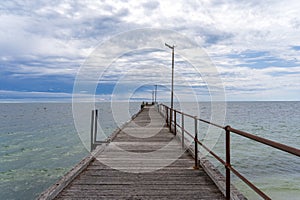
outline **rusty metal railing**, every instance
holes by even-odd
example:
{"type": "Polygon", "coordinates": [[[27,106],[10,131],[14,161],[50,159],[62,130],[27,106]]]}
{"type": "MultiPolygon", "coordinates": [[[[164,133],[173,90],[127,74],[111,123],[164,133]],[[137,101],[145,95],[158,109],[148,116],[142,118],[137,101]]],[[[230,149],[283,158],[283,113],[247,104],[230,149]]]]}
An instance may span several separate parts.
{"type": "Polygon", "coordinates": [[[225,193],[226,199],[230,199],[230,193],[231,195],[230,187],[231,183],[230,176],[231,172],[233,173],[245,183],[260,196],[264,199],[272,199],[268,196],[234,168],[231,164],[230,157],[230,135],[233,133],[266,145],[274,148],[291,154],[300,157],[300,149],[292,147],[270,140],[233,128],[229,126],[222,126],[188,114],[169,107],[163,104],[159,104],[158,107],[159,112],[165,117],[167,125],[169,126],[171,131],[176,134],[177,132],[177,128],[181,128],[181,132],[182,136],[181,140],[183,149],[185,146],[184,142],[185,140],[185,135],[187,135],[193,139],[195,147],[194,146],[195,169],[198,169],[200,160],[198,157],[198,144],[200,145],[225,167],[226,172],[225,174],[226,184],[225,193]],[[224,160],[200,141],[198,139],[198,121],[217,127],[221,129],[225,130],[225,147],[226,151],[224,160]],[[195,125],[194,131],[194,135],[185,129],[184,120],[185,116],[194,119],[195,125]],[[177,120],[177,116],[179,113],[181,116],[181,127],[177,120]],[[173,119],[172,121],[168,118],[173,114],[173,119]]]}

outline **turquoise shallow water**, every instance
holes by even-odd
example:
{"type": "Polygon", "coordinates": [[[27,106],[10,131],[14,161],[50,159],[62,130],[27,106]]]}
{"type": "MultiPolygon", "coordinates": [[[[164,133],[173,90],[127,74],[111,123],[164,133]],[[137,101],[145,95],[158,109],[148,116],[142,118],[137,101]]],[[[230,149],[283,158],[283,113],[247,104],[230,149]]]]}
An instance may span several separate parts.
{"type": "MultiPolygon", "coordinates": [[[[0,108],[0,199],[32,199],[56,181],[72,167],[80,161],[84,156],[88,155],[88,151],[84,147],[78,135],[73,122],[72,105],[68,103],[1,103],[0,108]]],[[[109,135],[118,126],[114,123],[110,110],[110,103],[101,103],[96,105],[99,110],[99,117],[106,120],[101,120],[101,126],[105,134],[109,135]]],[[[138,111],[140,103],[132,105],[131,114],[138,111]]]]}
{"type": "MultiPolygon", "coordinates": [[[[2,103],[0,109],[0,199],[32,199],[52,184],[57,180],[88,153],[81,142],[75,128],[72,113],[72,105],[67,103],[14,103],[10,104],[2,103]]],[[[237,169],[274,199],[299,199],[300,193],[300,159],[265,146],[242,138],[238,136],[232,136],[232,163],[237,169]]],[[[229,124],[233,127],[240,129],[289,145],[300,148],[300,102],[229,102],[227,106],[225,124],[229,124]]],[[[101,127],[108,136],[117,126],[114,122],[109,103],[101,103],[96,106],[100,111],[101,127]]],[[[248,188],[233,176],[234,182],[241,191],[251,199],[259,199],[248,188]]],[[[199,107],[201,116],[205,119],[210,119],[210,103],[200,103],[199,107]]],[[[223,137],[221,136],[213,149],[223,155],[223,137]]],[[[185,112],[196,114],[195,104],[187,104],[185,112]]],[[[130,115],[138,111],[140,103],[132,103],[130,107],[130,115]]],[[[202,125],[199,134],[204,133],[207,126],[202,125]]],[[[222,166],[214,162],[222,170],[222,166]]]]}
{"type": "Polygon", "coordinates": [[[43,190],[56,180],[83,157],[88,153],[81,144],[76,134],[73,124],[71,108],[71,104],[41,104],[33,103],[19,104],[0,104],[1,113],[0,118],[0,187],[1,199],[32,199],[43,190]]]}

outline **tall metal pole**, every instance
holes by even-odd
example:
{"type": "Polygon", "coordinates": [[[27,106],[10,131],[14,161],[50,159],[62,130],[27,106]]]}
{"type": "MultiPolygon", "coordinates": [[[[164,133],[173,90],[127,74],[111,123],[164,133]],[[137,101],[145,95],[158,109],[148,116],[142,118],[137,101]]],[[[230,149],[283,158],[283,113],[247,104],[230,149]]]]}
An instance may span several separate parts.
{"type": "Polygon", "coordinates": [[[157,98],[157,85],[155,85],[155,100],[154,100],[156,104],[157,98]]]}
{"type": "Polygon", "coordinates": [[[152,103],[154,103],[154,91],[152,91],[152,103]]]}
{"type": "Polygon", "coordinates": [[[171,107],[173,110],[173,98],[174,84],[174,46],[173,44],[172,53],[172,81],[171,96],[171,107]]]}
{"type": "Polygon", "coordinates": [[[165,46],[170,47],[168,48],[172,49],[172,74],[171,89],[171,105],[170,120],[170,128],[171,130],[171,126],[173,117],[172,111],[173,113],[173,98],[174,82],[174,50],[175,46],[173,46],[175,45],[171,46],[166,43],[165,42],[165,46]]]}

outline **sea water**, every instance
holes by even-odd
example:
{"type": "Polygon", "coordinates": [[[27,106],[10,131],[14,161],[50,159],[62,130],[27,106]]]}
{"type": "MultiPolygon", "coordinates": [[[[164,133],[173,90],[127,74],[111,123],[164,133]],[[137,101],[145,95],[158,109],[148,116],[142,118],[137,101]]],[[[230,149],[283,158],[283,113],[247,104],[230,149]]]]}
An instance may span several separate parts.
{"type": "MultiPolygon", "coordinates": [[[[298,157],[250,140],[242,137],[233,135],[231,145],[232,156],[231,161],[233,165],[237,169],[246,177],[273,199],[300,199],[300,158],[298,157]]],[[[227,110],[226,124],[230,124],[232,127],[249,132],[261,137],[265,138],[300,149],[300,102],[240,102],[238,103],[228,103],[227,110]]],[[[251,190],[234,176],[235,185],[246,195],[254,199],[259,199],[251,190]]]]}
{"type": "MultiPolygon", "coordinates": [[[[82,143],[75,127],[72,112],[72,104],[68,103],[0,103],[0,199],[33,199],[46,189],[56,181],[89,153],[82,143]]],[[[117,124],[115,123],[111,114],[110,103],[99,103],[95,106],[99,111],[99,117],[101,120],[101,127],[107,136],[117,128],[117,124]]],[[[140,108],[140,103],[133,103],[130,107],[130,113],[135,114],[140,108]]],[[[85,134],[90,134],[88,129],[85,134]]]]}
{"type": "MultiPolygon", "coordinates": [[[[0,199],[31,199],[35,198],[63,175],[73,166],[88,154],[78,135],[74,124],[72,112],[72,105],[68,103],[1,103],[0,109],[0,199]]],[[[274,199],[299,199],[300,193],[300,159],[296,157],[241,137],[233,135],[231,141],[232,165],[246,177],[274,199]]],[[[282,143],[295,147],[300,149],[300,102],[229,102],[226,106],[227,110],[224,125],[228,124],[235,128],[239,129],[282,143]]],[[[100,111],[101,127],[108,136],[117,126],[111,113],[110,103],[100,103],[96,106],[100,111]]],[[[199,115],[206,119],[210,120],[210,103],[199,103],[199,105],[187,104],[185,112],[192,113],[199,108],[199,115]]],[[[250,199],[259,199],[254,193],[237,178],[232,176],[233,183],[250,199]]],[[[213,149],[224,158],[224,138],[222,134],[213,149]]],[[[130,114],[136,113],[140,107],[140,103],[130,103],[130,114]]],[[[217,162],[210,158],[215,165],[221,170],[225,169],[217,162]]],[[[201,134],[203,129],[199,129],[199,136],[201,134]]]]}
{"type": "MultiPolygon", "coordinates": [[[[231,133],[231,162],[232,166],[264,192],[273,199],[300,199],[300,158],[243,137],[231,133]]],[[[225,104],[226,110],[226,116],[222,125],[229,125],[234,128],[265,138],[284,144],[300,149],[300,102],[229,102],[225,104]]],[[[176,108],[184,107],[186,112],[196,115],[196,109],[199,117],[205,120],[215,122],[211,119],[212,113],[210,103],[200,103],[197,105],[189,103],[192,106],[181,106],[177,103],[176,108]]],[[[249,199],[262,199],[238,178],[232,175],[232,180],[235,186],[249,199]]],[[[221,133],[212,149],[216,153],[225,161],[225,132],[220,129],[221,133]]],[[[209,126],[199,122],[198,127],[198,132],[199,138],[205,142],[204,138],[207,133],[217,131],[218,128],[208,131],[209,126]]],[[[209,160],[225,175],[224,166],[211,156],[208,156],[209,160]]],[[[194,130],[194,123],[190,121],[185,121],[192,134],[194,130]]]]}

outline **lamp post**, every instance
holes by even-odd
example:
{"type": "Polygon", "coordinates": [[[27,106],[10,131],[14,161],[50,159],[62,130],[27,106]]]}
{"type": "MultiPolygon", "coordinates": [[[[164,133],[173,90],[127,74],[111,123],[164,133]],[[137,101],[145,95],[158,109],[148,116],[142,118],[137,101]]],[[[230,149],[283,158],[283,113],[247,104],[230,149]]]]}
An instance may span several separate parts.
{"type": "Polygon", "coordinates": [[[165,43],[165,46],[170,47],[168,48],[172,49],[172,73],[171,88],[171,104],[170,119],[170,129],[171,131],[171,126],[173,115],[173,97],[174,81],[174,50],[175,46],[174,45],[172,46],[168,45],[170,44],[165,43]]]}
{"type": "Polygon", "coordinates": [[[153,89],[154,97],[154,104],[156,104],[157,98],[157,85],[154,85],[154,91],[153,89]]]}
{"type": "Polygon", "coordinates": [[[154,94],[155,96],[154,91],[152,91],[152,102],[151,102],[153,106],[154,100],[154,94]]]}

